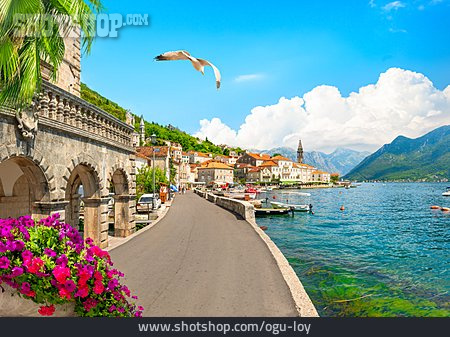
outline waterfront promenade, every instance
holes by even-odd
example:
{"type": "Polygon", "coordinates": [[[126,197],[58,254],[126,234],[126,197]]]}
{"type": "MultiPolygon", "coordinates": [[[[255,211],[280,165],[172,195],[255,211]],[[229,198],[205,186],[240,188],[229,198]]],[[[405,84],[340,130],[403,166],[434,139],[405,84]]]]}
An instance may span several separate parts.
{"type": "Polygon", "coordinates": [[[139,296],[139,304],[145,306],[144,316],[298,316],[293,299],[277,265],[266,245],[246,221],[188,191],[185,195],[177,195],[167,215],[154,227],[111,251],[111,255],[116,267],[125,273],[126,284],[139,296]]]}

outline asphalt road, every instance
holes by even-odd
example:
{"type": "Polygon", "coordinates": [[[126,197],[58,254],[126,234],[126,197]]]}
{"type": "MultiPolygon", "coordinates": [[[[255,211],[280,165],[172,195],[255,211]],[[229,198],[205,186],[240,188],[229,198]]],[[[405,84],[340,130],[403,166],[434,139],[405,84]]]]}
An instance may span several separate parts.
{"type": "Polygon", "coordinates": [[[166,217],[152,228],[110,252],[114,262],[114,266],[125,273],[125,282],[139,298],[138,304],[145,306],[144,316],[170,317],[175,316],[195,317],[232,316],[238,317],[247,316],[297,316],[294,304],[287,286],[269,250],[248,223],[229,212],[188,191],[185,195],[177,195],[166,217]]]}

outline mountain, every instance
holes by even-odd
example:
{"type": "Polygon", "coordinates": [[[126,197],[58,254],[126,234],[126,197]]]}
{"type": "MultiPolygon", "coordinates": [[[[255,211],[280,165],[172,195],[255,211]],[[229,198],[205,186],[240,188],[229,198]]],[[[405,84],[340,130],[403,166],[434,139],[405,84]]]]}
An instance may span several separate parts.
{"type": "Polygon", "coordinates": [[[392,143],[384,145],[377,151],[365,159],[345,176],[344,178],[352,180],[419,180],[432,181],[444,179],[450,179],[450,125],[446,125],[438,128],[416,139],[412,139],[402,136],[398,136],[392,143]]]}
{"type": "MultiPolygon", "coordinates": [[[[334,152],[327,154],[323,152],[315,151],[307,152],[309,151],[304,152],[304,162],[325,171],[332,173],[338,173],[343,176],[358,164],[371,153],[367,152],[361,152],[344,148],[337,148],[334,152]]],[[[297,155],[296,150],[288,147],[279,147],[264,151],[252,150],[250,151],[259,153],[263,152],[271,155],[276,154],[280,154],[295,161],[297,160],[297,155]]]]}

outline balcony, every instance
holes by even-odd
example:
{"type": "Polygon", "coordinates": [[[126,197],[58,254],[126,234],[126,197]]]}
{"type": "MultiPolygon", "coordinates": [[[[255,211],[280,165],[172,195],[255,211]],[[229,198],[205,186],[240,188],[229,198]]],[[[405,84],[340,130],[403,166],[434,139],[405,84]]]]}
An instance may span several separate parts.
{"type": "MultiPolygon", "coordinates": [[[[36,117],[38,117],[40,129],[42,126],[81,136],[114,146],[128,150],[132,149],[132,138],[134,131],[134,127],[125,123],[113,116],[95,106],[72,94],[46,81],[43,81],[41,93],[33,100],[34,105],[33,109],[36,117]]],[[[13,109],[2,107],[0,112],[9,115],[16,115],[13,109]]]]}

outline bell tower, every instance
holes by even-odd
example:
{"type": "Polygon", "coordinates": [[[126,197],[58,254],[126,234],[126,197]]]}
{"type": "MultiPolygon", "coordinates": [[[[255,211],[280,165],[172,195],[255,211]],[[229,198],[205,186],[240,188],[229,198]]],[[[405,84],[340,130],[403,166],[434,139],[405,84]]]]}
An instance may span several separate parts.
{"type": "Polygon", "coordinates": [[[301,139],[299,141],[297,152],[297,161],[298,163],[302,163],[303,159],[303,149],[301,139]]]}

